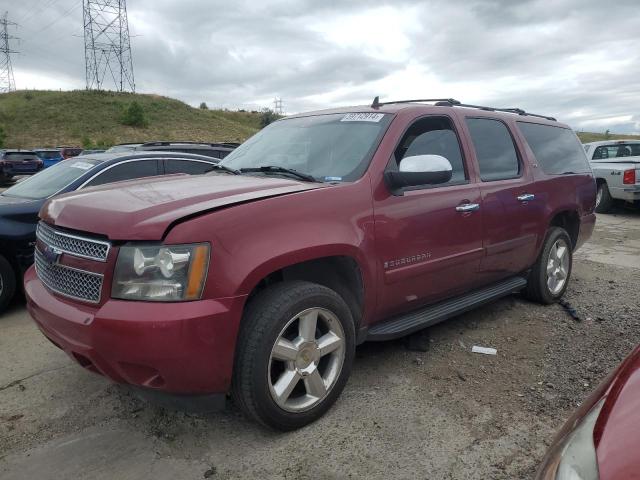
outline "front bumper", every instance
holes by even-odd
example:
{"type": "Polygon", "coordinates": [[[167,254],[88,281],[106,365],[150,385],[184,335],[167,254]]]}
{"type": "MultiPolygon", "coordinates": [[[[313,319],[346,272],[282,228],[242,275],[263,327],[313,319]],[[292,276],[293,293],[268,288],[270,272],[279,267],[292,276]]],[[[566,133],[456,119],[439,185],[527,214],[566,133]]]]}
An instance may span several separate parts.
{"type": "Polygon", "coordinates": [[[43,286],[32,267],[25,273],[24,284],[28,310],[43,334],[84,368],[104,375],[117,382],[178,394],[200,394],[227,393],[230,387],[236,339],[246,296],[176,303],[143,302],[108,299],[102,306],[90,306],[70,301],[52,293],[43,286]]]}

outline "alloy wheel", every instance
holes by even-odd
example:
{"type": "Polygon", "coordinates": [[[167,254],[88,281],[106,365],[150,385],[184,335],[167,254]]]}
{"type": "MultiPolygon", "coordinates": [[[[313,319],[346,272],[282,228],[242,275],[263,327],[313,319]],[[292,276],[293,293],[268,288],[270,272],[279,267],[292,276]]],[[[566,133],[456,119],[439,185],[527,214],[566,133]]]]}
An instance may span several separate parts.
{"type": "Polygon", "coordinates": [[[569,270],[570,255],[569,251],[569,247],[565,240],[559,238],[553,245],[549,252],[548,260],[546,269],[547,275],[547,287],[552,295],[556,295],[561,292],[567,281],[569,270]]]}
{"type": "Polygon", "coordinates": [[[287,323],[278,336],[273,346],[269,360],[268,379],[270,394],[277,405],[284,410],[296,413],[307,411],[320,403],[329,393],[340,376],[345,358],[345,336],[343,328],[335,314],[325,308],[309,308],[296,315],[287,323]]]}

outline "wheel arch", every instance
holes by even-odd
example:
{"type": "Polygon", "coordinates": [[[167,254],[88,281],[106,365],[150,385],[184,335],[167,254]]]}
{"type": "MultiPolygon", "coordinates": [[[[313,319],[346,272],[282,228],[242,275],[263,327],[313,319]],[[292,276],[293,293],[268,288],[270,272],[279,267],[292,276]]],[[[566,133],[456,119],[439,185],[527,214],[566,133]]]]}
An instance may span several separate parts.
{"type": "Polygon", "coordinates": [[[316,255],[308,253],[289,254],[285,257],[273,259],[258,267],[249,274],[241,286],[241,290],[248,294],[245,306],[257,295],[267,287],[276,283],[295,280],[302,280],[320,284],[337,292],[343,299],[351,311],[356,327],[361,323],[367,301],[366,296],[372,294],[370,287],[370,277],[364,262],[358,260],[357,256],[350,252],[337,252],[333,254],[316,255]],[[296,261],[292,262],[293,257],[296,261]]]}
{"type": "Polygon", "coordinates": [[[580,218],[577,209],[563,209],[553,214],[548,225],[548,229],[555,226],[563,228],[568,233],[572,243],[572,249],[575,250],[577,243],[580,230],[580,218]]]}

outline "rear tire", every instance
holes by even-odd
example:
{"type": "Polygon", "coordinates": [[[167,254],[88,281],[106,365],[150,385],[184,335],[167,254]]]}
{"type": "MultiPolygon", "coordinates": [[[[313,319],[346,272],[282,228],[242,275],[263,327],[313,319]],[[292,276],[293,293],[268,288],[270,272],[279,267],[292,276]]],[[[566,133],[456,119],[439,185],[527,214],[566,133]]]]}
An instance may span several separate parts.
{"type": "Polygon", "coordinates": [[[285,431],[296,429],[313,422],[324,414],[338,398],[349,377],[355,352],[355,327],[350,311],[343,299],[331,289],[310,282],[292,281],[273,285],[257,295],[247,307],[238,339],[232,389],[233,400],[248,417],[272,428],[285,431]]]}
{"type": "Polygon", "coordinates": [[[0,255],[0,313],[2,313],[7,307],[14,296],[16,288],[16,275],[12,265],[8,262],[4,256],[0,255]]]}
{"type": "Polygon", "coordinates": [[[542,250],[530,273],[524,293],[527,298],[533,301],[544,304],[550,304],[559,300],[565,292],[569,282],[572,268],[572,243],[568,234],[563,228],[553,227],[548,230],[542,250]]]}
{"type": "Polygon", "coordinates": [[[614,200],[611,196],[607,183],[603,181],[597,185],[596,204],[595,211],[598,213],[606,213],[610,212],[614,204],[614,200]]]}

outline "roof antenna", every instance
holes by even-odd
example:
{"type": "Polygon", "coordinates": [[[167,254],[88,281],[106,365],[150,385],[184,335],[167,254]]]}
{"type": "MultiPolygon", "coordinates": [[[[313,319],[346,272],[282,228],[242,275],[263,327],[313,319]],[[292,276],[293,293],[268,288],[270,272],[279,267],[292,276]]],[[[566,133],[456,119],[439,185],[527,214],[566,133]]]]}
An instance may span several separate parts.
{"type": "Polygon", "coordinates": [[[373,101],[371,108],[376,109],[377,109],[380,107],[379,96],[376,96],[373,101]]]}

